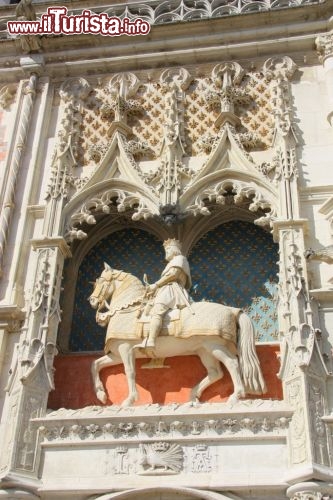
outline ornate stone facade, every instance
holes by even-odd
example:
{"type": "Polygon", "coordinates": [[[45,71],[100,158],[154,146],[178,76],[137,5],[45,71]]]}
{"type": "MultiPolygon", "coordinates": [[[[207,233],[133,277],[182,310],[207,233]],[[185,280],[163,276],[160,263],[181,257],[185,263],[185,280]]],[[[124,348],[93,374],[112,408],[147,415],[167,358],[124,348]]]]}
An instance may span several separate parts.
{"type": "MultiPolygon", "coordinates": [[[[149,498],[262,499],[322,500],[332,498],[332,396],[333,292],[331,287],[333,195],[331,164],[333,155],[332,114],[332,1],[177,1],[163,2],[75,3],[71,13],[78,14],[85,8],[133,20],[139,16],[151,24],[150,35],[110,37],[92,35],[9,37],[4,23],[17,17],[38,18],[45,12],[45,4],[1,6],[0,39],[0,204],[0,388],[0,497],[15,499],[76,499],[149,498]],[[81,267],[105,237],[116,246],[121,231],[132,231],[133,239],[145,232],[148,250],[170,237],[181,241],[183,252],[199,264],[221,258],[223,273],[238,260],[223,260],[227,250],[245,261],[243,228],[255,226],[256,244],[272,239],[278,248],[277,279],[269,279],[275,297],[269,302],[255,290],[256,303],[241,304],[264,326],[256,305],[269,317],[270,338],[257,334],[267,352],[264,371],[273,390],[280,383],[272,372],[279,349],[281,391],[230,403],[213,391],[205,403],[185,403],[180,381],[159,359],[147,366],[146,375],[137,380],[142,394],[152,392],[144,404],[126,409],[110,403],[102,407],[93,398],[86,409],[79,402],[78,392],[90,391],[90,373],[70,371],[70,360],[75,357],[83,362],[89,354],[69,353],[69,346],[80,351],[80,334],[71,340],[73,310],[79,314],[75,297],[81,267]],[[69,371],[65,388],[54,375],[54,356],[69,371]],[[235,223],[241,229],[230,247],[219,235],[221,226],[232,232],[235,223]],[[53,390],[65,393],[63,409],[52,400],[53,390]],[[171,389],[160,402],[164,378],[169,380],[171,389]],[[202,249],[209,247],[209,259],[202,249]],[[266,238],[256,237],[261,230],[266,238]]],[[[243,266],[237,292],[240,297],[250,296],[255,276],[243,266]]],[[[224,295],[233,303],[233,293],[223,293],[212,285],[199,296],[209,301],[224,295]]],[[[119,400],[123,396],[122,373],[107,372],[106,383],[116,376],[119,400]]],[[[176,363],[185,371],[188,366],[182,357],[176,363]]],[[[215,374],[222,376],[219,363],[215,374]]],[[[88,344],[95,351],[102,347],[88,344]]]]}

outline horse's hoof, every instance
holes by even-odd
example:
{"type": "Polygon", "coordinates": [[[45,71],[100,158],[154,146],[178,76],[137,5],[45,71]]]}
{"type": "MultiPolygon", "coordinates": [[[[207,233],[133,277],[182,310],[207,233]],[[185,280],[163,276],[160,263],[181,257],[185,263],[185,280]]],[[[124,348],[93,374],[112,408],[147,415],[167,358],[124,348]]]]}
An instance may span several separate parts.
{"type": "Polygon", "coordinates": [[[246,395],[242,392],[238,393],[234,393],[230,396],[229,397],[227,401],[228,404],[236,404],[240,399],[241,398],[245,396],[246,395]]]}
{"type": "Polygon", "coordinates": [[[105,392],[102,390],[98,390],[96,394],[96,395],[98,399],[101,403],[106,404],[107,400],[107,396],[105,392]]]}
{"type": "Polygon", "coordinates": [[[131,406],[133,402],[133,399],[132,398],[128,398],[124,400],[121,404],[121,408],[127,408],[131,406]]]}
{"type": "Polygon", "coordinates": [[[200,396],[196,394],[192,394],[192,392],[190,396],[189,402],[195,404],[193,405],[200,403],[199,396],[200,398],[200,396]]]}

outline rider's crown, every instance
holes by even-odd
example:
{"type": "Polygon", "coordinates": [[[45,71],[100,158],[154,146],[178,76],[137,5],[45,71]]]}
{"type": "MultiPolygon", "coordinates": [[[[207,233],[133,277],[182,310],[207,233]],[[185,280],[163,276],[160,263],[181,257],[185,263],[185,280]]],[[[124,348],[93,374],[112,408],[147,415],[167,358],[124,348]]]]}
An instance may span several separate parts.
{"type": "Polygon", "coordinates": [[[174,239],[168,239],[164,241],[163,245],[165,249],[169,247],[175,247],[181,251],[181,242],[179,240],[172,238],[174,239]]]}

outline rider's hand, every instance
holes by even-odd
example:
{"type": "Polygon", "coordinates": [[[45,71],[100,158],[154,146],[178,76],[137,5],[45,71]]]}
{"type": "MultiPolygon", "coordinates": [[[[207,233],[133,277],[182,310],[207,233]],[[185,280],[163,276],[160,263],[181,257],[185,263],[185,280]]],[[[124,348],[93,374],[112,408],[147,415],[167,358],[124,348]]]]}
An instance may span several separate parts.
{"type": "Polygon", "coordinates": [[[147,292],[150,296],[152,294],[157,290],[158,286],[156,284],[152,284],[148,286],[147,288],[147,292]]]}

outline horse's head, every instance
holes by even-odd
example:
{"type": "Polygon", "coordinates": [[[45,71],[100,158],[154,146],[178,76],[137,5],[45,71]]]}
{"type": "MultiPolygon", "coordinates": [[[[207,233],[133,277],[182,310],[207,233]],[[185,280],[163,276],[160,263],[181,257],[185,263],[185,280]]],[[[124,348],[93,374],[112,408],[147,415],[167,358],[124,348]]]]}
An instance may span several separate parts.
{"type": "Polygon", "coordinates": [[[104,269],[100,277],[96,279],[93,292],[90,296],[89,299],[90,304],[94,309],[99,308],[100,305],[104,303],[104,301],[110,299],[114,291],[115,287],[113,275],[113,270],[108,264],[104,263],[104,269]]]}

